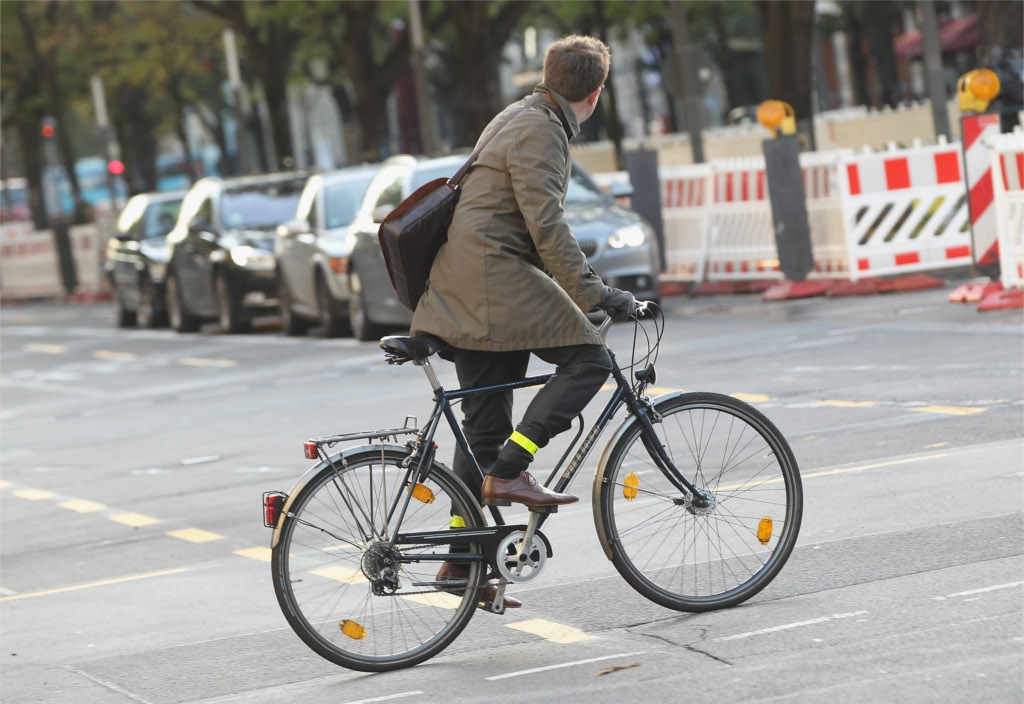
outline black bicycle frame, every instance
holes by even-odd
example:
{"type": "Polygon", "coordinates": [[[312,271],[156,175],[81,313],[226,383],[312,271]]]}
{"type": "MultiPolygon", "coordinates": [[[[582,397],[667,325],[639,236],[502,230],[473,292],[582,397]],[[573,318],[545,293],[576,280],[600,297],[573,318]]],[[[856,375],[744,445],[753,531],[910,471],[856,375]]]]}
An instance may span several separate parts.
{"type": "MultiPolygon", "coordinates": [[[[609,350],[612,363],[611,374],[617,384],[611,398],[563,471],[552,489],[560,493],[564,492],[570,485],[604,429],[624,402],[632,414],[640,422],[645,442],[656,464],[670,482],[699,507],[706,504],[706,499],[678,470],[658,437],[648,414],[622,373],[614,354],[609,350]]],[[[425,430],[419,434],[419,455],[416,468],[412,471],[411,486],[425,479],[432,465],[433,453],[432,439],[442,416],[447,420],[457,443],[473,470],[482,477],[483,473],[454,414],[453,403],[469,397],[542,385],[553,377],[555,373],[546,373],[507,383],[449,391],[439,388],[435,394],[435,407],[425,430]]],[[[471,542],[470,533],[477,535],[481,529],[473,529],[462,539],[457,538],[459,530],[449,530],[444,533],[447,543],[471,542]]],[[[410,490],[405,499],[390,543],[393,547],[399,535],[398,531],[412,495],[410,490]]],[[[504,526],[505,522],[496,506],[488,506],[496,526],[504,526]]],[[[550,514],[540,515],[538,526],[542,524],[550,514]]],[[[428,538],[428,534],[416,534],[415,539],[428,538]]],[[[425,542],[434,542],[432,533],[425,542]]],[[[448,555],[438,555],[438,559],[448,559],[448,555]]],[[[544,485],[549,485],[554,473],[544,485]]],[[[460,555],[461,559],[470,559],[465,555],[460,555]]],[[[415,536],[402,536],[411,539],[415,536]]]]}

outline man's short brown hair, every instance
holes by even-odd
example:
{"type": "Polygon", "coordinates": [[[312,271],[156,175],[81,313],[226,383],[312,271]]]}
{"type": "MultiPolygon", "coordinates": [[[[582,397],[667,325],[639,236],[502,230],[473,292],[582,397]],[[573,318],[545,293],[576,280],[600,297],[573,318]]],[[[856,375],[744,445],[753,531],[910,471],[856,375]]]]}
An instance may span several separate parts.
{"type": "Polygon", "coordinates": [[[565,97],[570,102],[581,101],[602,85],[608,76],[610,64],[610,49],[600,40],[590,36],[571,35],[551,44],[546,51],[543,68],[543,80],[546,86],[565,97]]]}

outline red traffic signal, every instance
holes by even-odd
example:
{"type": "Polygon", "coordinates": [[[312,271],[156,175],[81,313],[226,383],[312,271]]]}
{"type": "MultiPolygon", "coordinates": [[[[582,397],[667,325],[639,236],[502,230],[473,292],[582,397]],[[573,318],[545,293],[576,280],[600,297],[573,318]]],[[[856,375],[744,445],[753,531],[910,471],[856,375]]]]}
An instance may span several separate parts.
{"type": "Polygon", "coordinates": [[[44,138],[54,138],[56,130],[54,125],[50,123],[45,123],[41,129],[41,133],[44,138]]]}
{"type": "Polygon", "coordinates": [[[119,160],[113,160],[108,163],[108,169],[110,173],[116,176],[123,174],[125,168],[123,163],[119,160]]]}

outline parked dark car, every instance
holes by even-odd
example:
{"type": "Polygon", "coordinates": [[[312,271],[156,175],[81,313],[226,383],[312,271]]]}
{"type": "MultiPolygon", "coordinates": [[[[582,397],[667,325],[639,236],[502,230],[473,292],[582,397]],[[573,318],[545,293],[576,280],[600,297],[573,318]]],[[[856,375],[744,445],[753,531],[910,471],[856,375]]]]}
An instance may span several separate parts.
{"type": "Polygon", "coordinates": [[[250,328],[254,317],[277,313],[278,303],[273,248],[277,225],[293,216],[308,175],[292,172],[226,179],[211,177],[197,181],[186,195],[178,221],[168,237],[167,301],[171,326],[179,332],[195,332],[206,320],[217,320],[224,332],[244,332],[250,328]]]}
{"type": "Polygon", "coordinates": [[[115,307],[117,324],[123,328],[137,325],[151,329],[168,324],[165,294],[166,237],[177,221],[186,191],[170,191],[166,192],[138,194],[129,199],[117,220],[115,233],[108,241],[104,263],[105,274],[110,284],[115,307]]]}
{"type": "MultiPolygon", "coordinates": [[[[353,296],[359,295],[363,321],[361,340],[375,339],[393,329],[408,326],[412,315],[398,300],[390,283],[377,236],[380,223],[402,200],[421,186],[436,178],[452,176],[465,162],[469,155],[457,155],[431,159],[400,155],[385,160],[368,188],[363,204],[350,228],[353,243],[349,266],[359,273],[353,287],[353,296]]],[[[614,198],[600,189],[581,166],[574,163],[565,203],[566,217],[589,263],[609,286],[629,290],[640,300],[659,300],[660,253],[654,231],[638,214],[617,204],[614,198]]],[[[629,196],[632,192],[619,189],[617,196],[629,196]]]]}
{"type": "MultiPolygon", "coordinates": [[[[360,297],[352,295],[352,282],[350,278],[350,254],[354,240],[349,227],[354,219],[370,182],[379,169],[379,165],[353,167],[311,176],[307,182],[292,219],[278,226],[275,244],[280,312],[283,330],[289,335],[302,335],[313,325],[318,325],[323,337],[334,337],[355,331],[360,338],[365,332],[360,297]]],[[[358,273],[351,271],[358,288],[358,273]]]]}

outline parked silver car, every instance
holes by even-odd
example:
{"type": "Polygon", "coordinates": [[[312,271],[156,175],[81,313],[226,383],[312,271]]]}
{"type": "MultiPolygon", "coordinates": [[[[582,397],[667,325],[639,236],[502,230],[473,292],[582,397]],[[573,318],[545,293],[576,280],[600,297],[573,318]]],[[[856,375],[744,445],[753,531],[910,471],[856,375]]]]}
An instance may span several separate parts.
{"type": "Polygon", "coordinates": [[[278,226],[274,249],[278,287],[278,299],[283,329],[287,335],[302,335],[311,327],[318,324],[323,337],[334,337],[349,333],[353,328],[362,335],[364,325],[361,318],[361,307],[358,296],[353,296],[350,278],[350,254],[355,239],[349,227],[355,218],[368,186],[380,166],[379,165],[353,167],[310,176],[299,199],[294,218],[278,226]]]}
{"type": "Polygon", "coordinates": [[[111,286],[118,326],[156,328],[167,324],[164,278],[167,258],[166,237],[175,224],[186,191],[169,191],[138,194],[129,199],[119,216],[114,234],[108,241],[104,262],[104,272],[111,286]]]}
{"type": "MultiPolygon", "coordinates": [[[[363,203],[350,229],[354,241],[350,264],[360,273],[353,288],[353,296],[358,290],[361,325],[357,335],[362,340],[375,339],[391,329],[407,326],[412,314],[400,304],[390,283],[377,237],[380,223],[392,209],[419,187],[436,178],[453,176],[469,156],[459,155],[430,159],[401,155],[386,160],[369,186],[363,203]]],[[[640,300],[659,300],[660,255],[656,237],[651,227],[636,213],[617,204],[614,198],[600,189],[581,166],[574,164],[565,203],[566,217],[589,263],[607,285],[631,291],[640,300]]],[[[630,194],[618,191],[617,196],[630,194]]]]}

